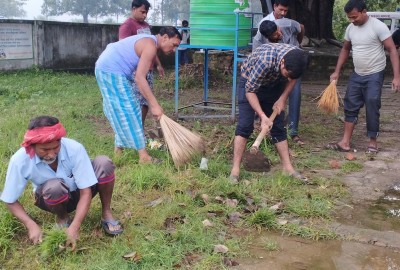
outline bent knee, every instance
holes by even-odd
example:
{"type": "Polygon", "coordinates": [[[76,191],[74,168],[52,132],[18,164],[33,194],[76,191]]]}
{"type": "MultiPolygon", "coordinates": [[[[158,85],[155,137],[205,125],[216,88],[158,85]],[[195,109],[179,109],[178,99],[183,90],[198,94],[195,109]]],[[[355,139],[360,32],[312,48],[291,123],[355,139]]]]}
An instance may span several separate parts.
{"type": "Polygon", "coordinates": [[[115,165],[110,158],[104,155],[100,155],[102,156],[97,156],[92,162],[93,168],[99,184],[104,184],[115,180],[115,176],[114,173],[115,169],[115,165]]]}

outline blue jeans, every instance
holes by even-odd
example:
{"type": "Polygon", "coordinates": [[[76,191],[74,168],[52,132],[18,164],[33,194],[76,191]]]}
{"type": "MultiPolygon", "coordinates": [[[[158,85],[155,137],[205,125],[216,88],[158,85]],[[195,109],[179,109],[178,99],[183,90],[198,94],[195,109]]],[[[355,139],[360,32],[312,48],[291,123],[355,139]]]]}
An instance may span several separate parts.
{"type": "MultiPolygon", "coordinates": [[[[238,90],[238,105],[239,113],[238,122],[235,133],[236,136],[240,136],[245,138],[249,138],[252,133],[254,129],[254,119],[255,113],[253,109],[249,103],[245,95],[245,85],[247,80],[241,77],[239,81],[238,90]]],[[[273,85],[263,86],[258,90],[257,95],[259,102],[264,113],[269,117],[272,113],[272,108],[274,104],[279,98],[284,90],[285,82],[279,82],[279,81],[273,85]]],[[[277,115],[274,121],[273,127],[270,132],[273,142],[276,143],[283,141],[287,139],[287,135],[285,126],[284,122],[285,114],[282,110],[281,114],[277,115]]]]}
{"type": "Polygon", "coordinates": [[[179,65],[183,65],[188,64],[188,56],[187,49],[185,50],[178,50],[178,55],[179,65]]]}
{"type": "Polygon", "coordinates": [[[359,111],[365,104],[366,110],[367,134],[368,138],[376,138],[379,134],[379,122],[381,103],[381,96],[384,77],[384,70],[370,75],[361,76],[354,72],[350,76],[344,101],[344,106],[345,122],[357,123],[359,111]]]}
{"type": "Polygon", "coordinates": [[[298,135],[298,128],[300,115],[301,99],[301,78],[300,78],[296,80],[296,83],[289,96],[289,100],[288,121],[289,136],[294,136],[298,135]]]}

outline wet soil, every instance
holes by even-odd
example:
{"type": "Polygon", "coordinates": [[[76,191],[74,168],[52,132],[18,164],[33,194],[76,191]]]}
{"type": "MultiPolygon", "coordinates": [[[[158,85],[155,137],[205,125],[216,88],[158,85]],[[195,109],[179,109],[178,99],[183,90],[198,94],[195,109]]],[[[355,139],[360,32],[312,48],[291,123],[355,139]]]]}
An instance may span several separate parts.
{"type": "MultiPolygon", "coordinates": [[[[400,269],[400,135],[400,109],[399,105],[400,94],[391,92],[390,81],[386,80],[383,90],[381,116],[381,133],[379,137],[379,153],[373,156],[365,154],[368,141],[365,135],[365,112],[360,113],[360,118],[353,135],[353,155],[364,165],[361,171],[341,176],[341,180],[349,191],[349,197],[339,203],[335,210],[335,217],[331,224],[331,229],[336,232],[340,240],[316,241],[293,237],[288,237],[269,232],[263,232],[255,237],[249,248],[249,257],[238,259],[240,265],[234,269],[333,269],[341,270],[354,269],[389,270],[400,269]],[[277,250],[268,251],[265,245],[272,241],[276,243],[277,250]]],[[[308,81],[302,83],[302,111],[311,106],[315,107],[315,101],[311,101],[327,86],[322,83],[308,81]]],[[[305,139],[308,144],[313,143],[314,151],[320,151],[324,140],[328,143],[340,140],[342,133],[342,123],[337,119],[331,118],[322,122],[333,130],[330,137],[317,140],[318,144],[310,141],[314,136],[305,139]]],[[[304,123],[315,120],[303,113],[301,119],[304,123]]],[[[320,171],[316,173],[332,177],[332,170],[320,171]]],[[[338,85],[338,91],[344,97],[345,85],[338,85]]]]}

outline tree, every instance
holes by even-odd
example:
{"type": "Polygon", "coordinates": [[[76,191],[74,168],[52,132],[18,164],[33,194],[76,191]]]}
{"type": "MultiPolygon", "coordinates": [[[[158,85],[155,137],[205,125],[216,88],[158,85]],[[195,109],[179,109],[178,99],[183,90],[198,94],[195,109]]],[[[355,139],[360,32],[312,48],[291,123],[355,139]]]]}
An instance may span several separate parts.
{"type": "Polygon", "coordinates": [[[122,1],[118,0],[114,1],[110,0],[44,0],[42,7],[42,14],[50,16],[56,16],[68,13],[72,15],[82,15],[83,19],[83,22],[88,23],[89,16],[96,17],[110,15],[126,14],[130,7],[127,1],[122,1]]]}
{"type": "Polygon", "coordinates": [[[185,0],[159,0],[160,4],[156,6],[152,6],[153,11],[152,15],[149,19],[152,24],[160,22],[161,25],[175,25],[177,19],[189,19],[189,1],[185,0]]]}
{"type": "Polygon", "coordinates": [[[26,13],[24,9],[23,10],[23,5],[25,5],[27,0],[0,0],[0,18],[8,18],[21,17],[25,17],[26,13]]]}

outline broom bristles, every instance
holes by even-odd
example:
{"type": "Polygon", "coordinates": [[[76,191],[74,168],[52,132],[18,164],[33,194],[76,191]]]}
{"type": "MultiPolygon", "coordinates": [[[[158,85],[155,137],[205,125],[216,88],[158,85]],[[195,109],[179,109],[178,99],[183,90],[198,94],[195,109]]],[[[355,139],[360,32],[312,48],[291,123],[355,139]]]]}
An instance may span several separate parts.
{"type": "Polygon", "coordinates": [[[193,156],[202,152],[205,150],[205,145],[204,141],[201,136],[193,132],[182,126],[165,115],[162,115],[160,121],[160,125],[168,148],[170,152],[175,165],[177,168],[183,165],[191,160],[193,156]]]}
{"type": "Polygon", "coordinates": [[[337,81],[333,80],[324,91],[323,91],[317,104],[318,108],[320,108],[324,111],[328,113],[336,113],[338,112],[339,104],[339,100],[336,86],[336,82],[337,81]]]}

